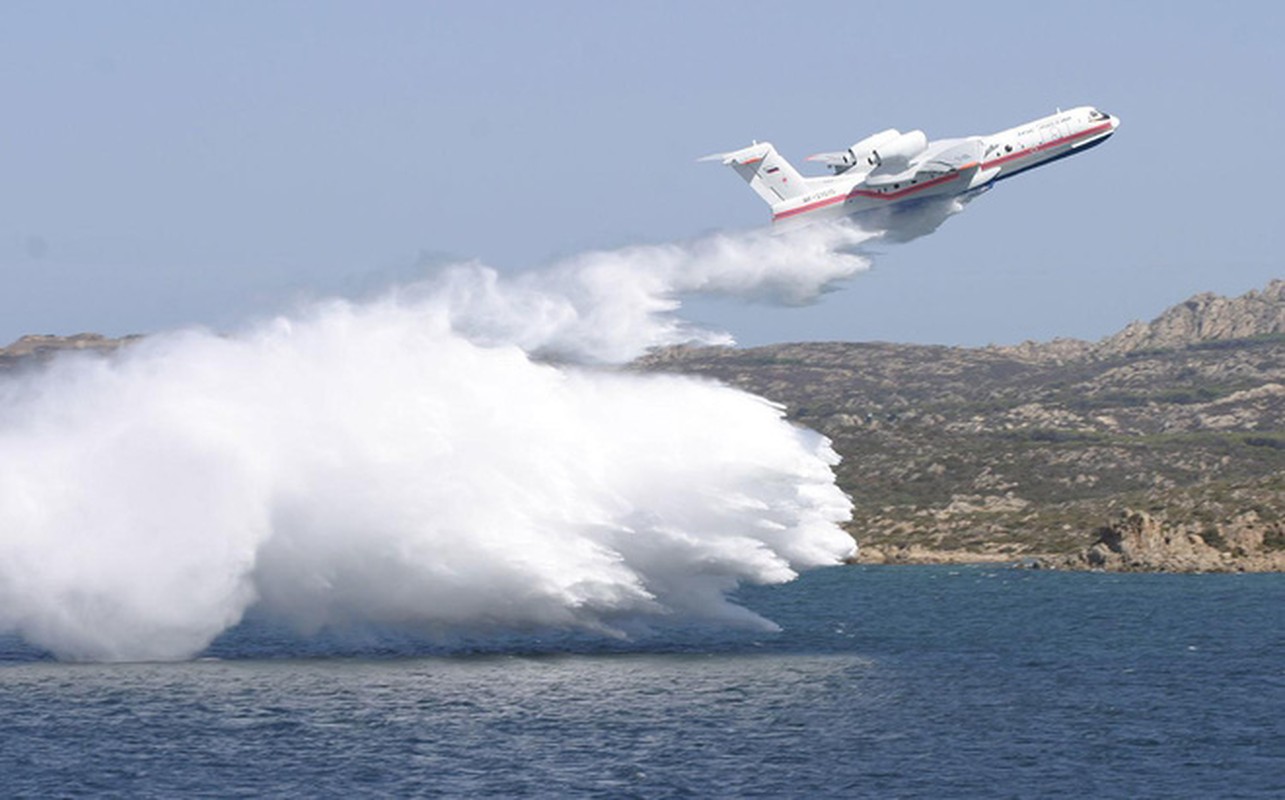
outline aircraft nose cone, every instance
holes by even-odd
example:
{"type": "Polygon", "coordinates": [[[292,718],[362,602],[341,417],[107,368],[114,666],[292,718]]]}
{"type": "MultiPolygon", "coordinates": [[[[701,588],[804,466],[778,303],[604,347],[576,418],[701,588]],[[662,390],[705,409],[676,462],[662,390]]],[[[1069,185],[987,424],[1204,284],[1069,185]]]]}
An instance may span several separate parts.
{"type": "Polygon", "coordinates": [[[1113,131],[1119,127],[1120,121],[1118,117],[1114,115],[1110,117],[1110,122],[1112,130],[1113,131]]]}

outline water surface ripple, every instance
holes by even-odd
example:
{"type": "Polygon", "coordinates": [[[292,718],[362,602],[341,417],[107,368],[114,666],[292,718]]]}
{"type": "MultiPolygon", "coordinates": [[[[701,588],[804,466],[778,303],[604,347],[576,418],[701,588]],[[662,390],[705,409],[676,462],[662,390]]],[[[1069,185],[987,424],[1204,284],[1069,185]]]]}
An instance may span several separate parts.
{"type": "Polygon", "coordinates": [[[622,641],[553,635],[434,644],[374,633],[303,640],[263,623],[248,622],[216,642],[207,661],[154,664],[60,664],[11,639],[0,640],[0,767],[6,795],[229,796],[441,795],[639,797],[779,796],[796,797],[1277,797],[1285,795],[1285,621],[1285,575],[1128,576],[1017,571],[991,567],[863,567],[820,570],[786,586],[744,589],[739,598],[783,627],[779,634],[680,629],[622,641]]]}

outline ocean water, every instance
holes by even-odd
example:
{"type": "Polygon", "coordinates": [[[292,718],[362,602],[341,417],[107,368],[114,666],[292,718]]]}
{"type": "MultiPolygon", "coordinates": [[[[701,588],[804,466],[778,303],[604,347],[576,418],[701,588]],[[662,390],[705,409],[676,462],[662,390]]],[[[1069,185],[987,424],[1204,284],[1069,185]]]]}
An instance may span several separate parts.
{"type": "Polygon", "coordinates": [[[183,663],[69,664],[54,662],[14,638],[0,638],[0,785],[5,796],[270,796],[793,797],[1285,797],[1285,575],[1117,575],[1013,570],[1000,567],[871,567],[819,569],[786,586],[743,588],[739,600],[782,626],[778,634],[680,626],[620,640],[579,635],[480,636],[430,644],[390,632],[352,631],[305,639],[262,620],[249,620],[217,641],[201,660],[183,663]]]}

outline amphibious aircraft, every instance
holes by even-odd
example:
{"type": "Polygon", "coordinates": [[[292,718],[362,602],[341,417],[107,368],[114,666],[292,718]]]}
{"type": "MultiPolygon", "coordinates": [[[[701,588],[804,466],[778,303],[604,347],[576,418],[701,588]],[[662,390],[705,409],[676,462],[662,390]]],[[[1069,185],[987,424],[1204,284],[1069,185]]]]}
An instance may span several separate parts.
{"type": "Polygon", "coordinates": [[[862,139],[844,151],[817,154],[806,159],[830,166],[832,175],[804,177],[766,141],[739,150],[707,156],[702,161],[719,161],[733,168],[771,206],[774,223],[811,221],[852,215],[934,197],[982,192],[998,181],[1040,165],[1087,150],[1109,138],[1119,125],[1119,119],[1095,108],[1087,106],[1059,112],[991,135],[929,141],[921,129],[904,133],[891,128],[862,139]]]}

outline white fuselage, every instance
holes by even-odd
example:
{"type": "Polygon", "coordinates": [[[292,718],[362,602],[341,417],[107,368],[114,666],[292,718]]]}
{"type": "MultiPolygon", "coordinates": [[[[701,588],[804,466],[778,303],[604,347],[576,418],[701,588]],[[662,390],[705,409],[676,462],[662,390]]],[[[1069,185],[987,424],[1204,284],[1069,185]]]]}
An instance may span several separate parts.
{"type": "Polygon", "coordinates": [[[772,205],[773,221],[810,221],[856,214],[904,202],[944,195],[958,195],[984,188],[1003,178],[1081,151],[1110,137],[1119,125],[1119,119],[1085,106],[1059,112],[988,136],[970,137],[981,145],[981,158],[941,174],[920,174],[898,182],[871,181],[869,172],[845,173],[830,177],[807,177],[807,192],[772,205]]]}

